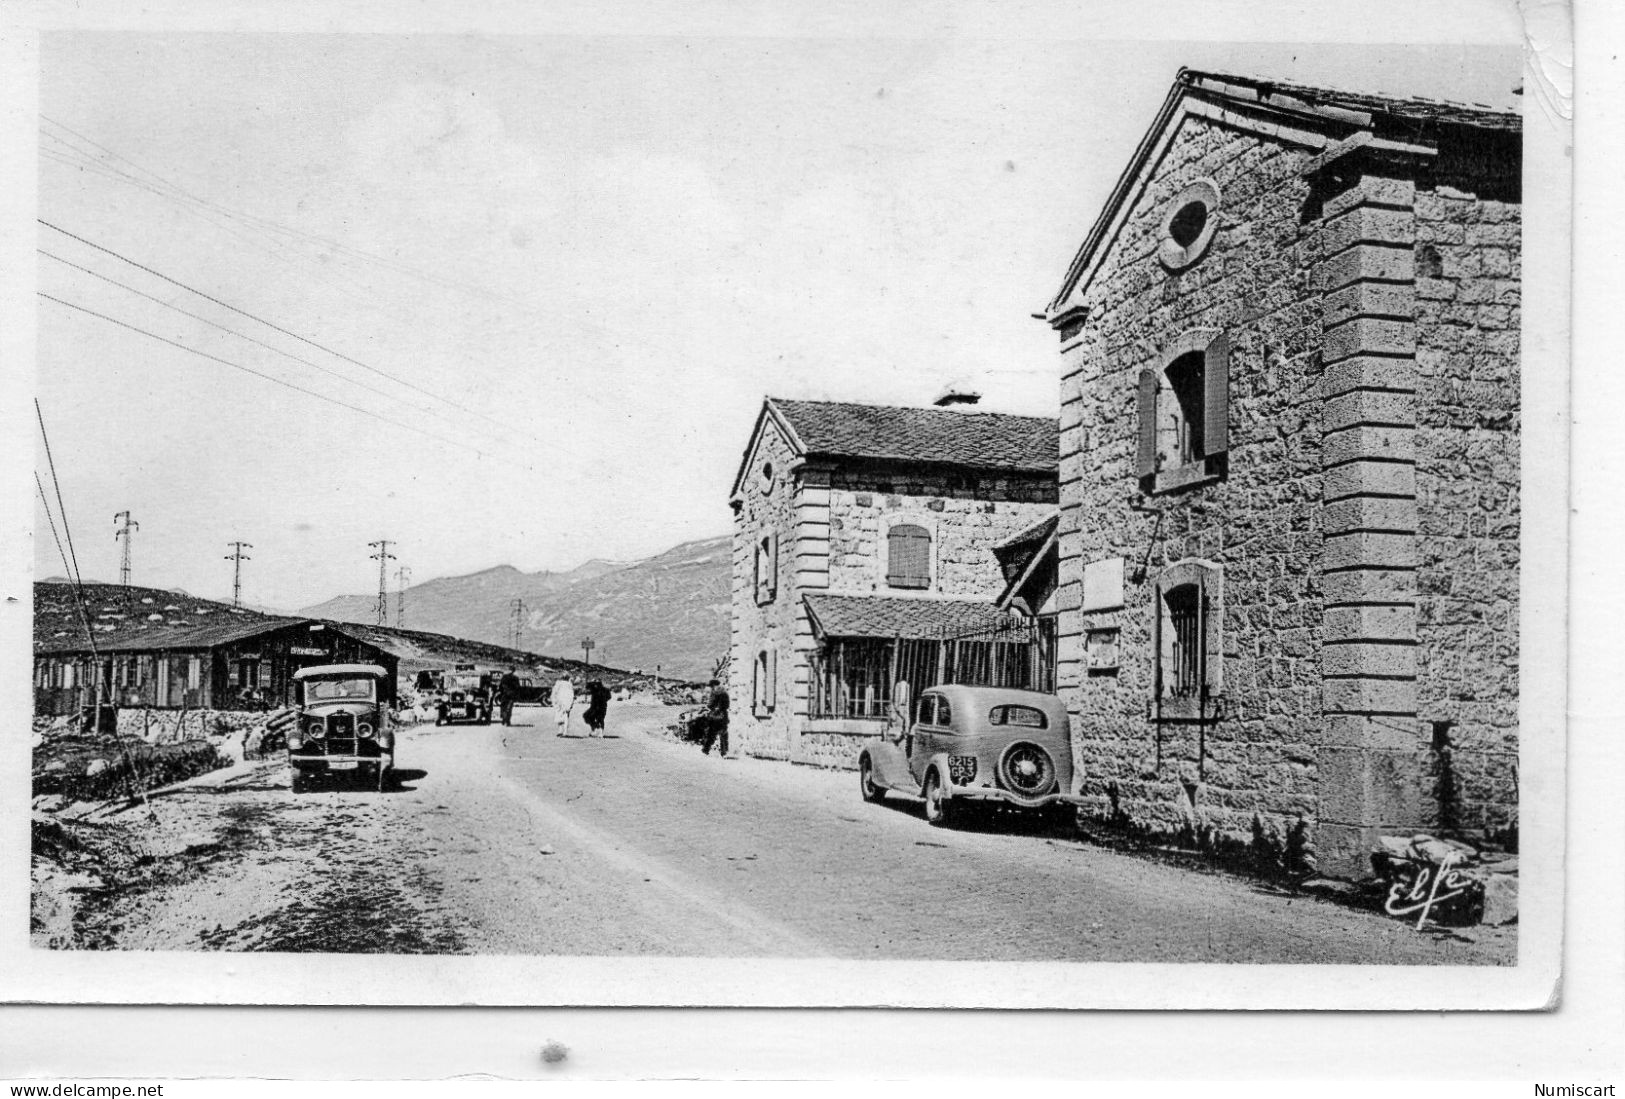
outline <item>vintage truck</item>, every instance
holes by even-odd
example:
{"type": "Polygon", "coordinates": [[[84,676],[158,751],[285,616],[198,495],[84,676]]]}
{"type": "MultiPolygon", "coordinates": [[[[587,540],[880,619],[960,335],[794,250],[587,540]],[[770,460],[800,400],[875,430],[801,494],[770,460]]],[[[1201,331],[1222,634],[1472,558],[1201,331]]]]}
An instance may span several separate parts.
{"type": "Polygon", "coordinates": [[[286,741],[294,794],[307,791],[319,778],[342,776],[383,791],[394,764],[395,735],[389,719],[390,673],[378,665],[338,664],[307,667],[295,672],[296,698],[295,718],[289,728],[286,741]]]}

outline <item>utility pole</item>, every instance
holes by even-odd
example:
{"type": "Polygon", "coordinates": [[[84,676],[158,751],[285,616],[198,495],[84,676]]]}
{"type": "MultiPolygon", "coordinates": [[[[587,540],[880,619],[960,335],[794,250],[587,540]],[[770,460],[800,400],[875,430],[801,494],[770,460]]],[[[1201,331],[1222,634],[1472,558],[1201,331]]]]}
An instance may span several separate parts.
{"type": "Polygon", "coordinates": [[[129,511],[125,510],[116,514],[114,518],[115,523],[122,521],[122,527],[115,532],[115,540],[123,540],[120,569],[121,585],[127,588],[130,584],[131,562],[130,540],[132,531],[139,529],[139,523],[133,520],[129,511]]]}
{"type": "Polygon", "coordinates": [[[401,566],[397,571],[396,627],[401,629],[404,625],[404,611],[406,590],[411,578],[411,568],[406,566],[401,566]]]}
{"type": "Polygon", "coordinates": [[[509,605],[512,621],[511,625],[512,647],[517,650],[522,648],[523,634],[529,608],[522,598],[514,598],[509,605]]]}
{"type": "Polygon", "coordinates": [[[379,585],[375,608],[376,624],[380,626],[386,625],[388,608],[387,587],[387,562],[396,558],[388,552],[391,540],[380,540],[367,544],[378,551],[369,557],[379,561],[379,585]]]}
{"type": "Polygon", "coordinates": [[[240,574],[241,562],[253,559],[243,554],[243,549],[252,548],[252,544],[240,541],[229,543],[233,548],[233,553],[225,555],[225,559],[234,561],[233,607],[240,607],[240,574]]]}
{"type": "Polygon", "coordinates": [[[580,643],[584,653],[584,663],[590,664],[590,654],[595,645],[594,640],[590,637],[583,637],[580,643]]]}

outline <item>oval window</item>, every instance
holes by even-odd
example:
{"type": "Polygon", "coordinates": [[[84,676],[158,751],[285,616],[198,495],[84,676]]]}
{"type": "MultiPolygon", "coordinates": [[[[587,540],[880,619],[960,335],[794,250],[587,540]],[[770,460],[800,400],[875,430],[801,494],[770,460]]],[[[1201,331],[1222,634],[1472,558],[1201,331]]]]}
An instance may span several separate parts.
{"type": "Polygon", "coordinates": [[[1169,202],[1162,224],[1158,258],[1167,269],[1178,271],[1193,264],[1205,253],[1215,235],[1220,195],[1217,185],[1209,180],[1198,180],[1185,187],[1169,202]]]}
{"type": "Polygon", "coordinates": [[[760,470],[760,484],[761,490],[765,493],[770,492],[773,486],[774,474],[774,468],[772,462],[764,462],[760,470]]]}

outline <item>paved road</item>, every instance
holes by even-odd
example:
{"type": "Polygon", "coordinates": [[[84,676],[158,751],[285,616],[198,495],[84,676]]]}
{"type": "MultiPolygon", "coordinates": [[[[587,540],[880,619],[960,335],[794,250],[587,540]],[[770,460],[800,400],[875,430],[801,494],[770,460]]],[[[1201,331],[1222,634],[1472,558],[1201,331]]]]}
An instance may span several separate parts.
{"type": "Polygon", "coordinates": [[[1516,933],[1475,929],[1473,942],[1447,934],[1419,934],[1405,924],[1312,897],[1289,897],[1252,882],[1182,869],[1086,845],[1040,829],[934,830],[908,798],[864,804],[853,775],[748,759],[722,760],[647,733],[673,714],[663,707],[613,707],[610,739],[557,738],[547,709],[520,708],[516,727],[418,727],[405,731],[397,754],[405,781],[387,794],[335,790],[292,796],[285,767],[273,764],[157,799],[171,839],[136,877],[88,904],[76,945],[160,949],[306,950],[1021,960],[1447,963],[1512,963],[1516,933]]]}

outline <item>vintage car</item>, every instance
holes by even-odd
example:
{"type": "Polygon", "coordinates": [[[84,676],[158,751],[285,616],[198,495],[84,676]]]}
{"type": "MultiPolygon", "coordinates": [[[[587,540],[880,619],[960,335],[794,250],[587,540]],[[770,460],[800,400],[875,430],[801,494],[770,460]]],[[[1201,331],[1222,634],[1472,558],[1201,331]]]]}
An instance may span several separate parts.
{"type": "Polygon", "coordinates": [[[306,667],[295,672],[296,718],[286,737],[294,793],[305,792],[318,777],[340,774],[383,790],[393,766],[395,741],[388,714],[390,675],[383,667],[364,664],[343,664],[306,667]]]}
{"type": "Polygon", "coordinates": [[[442,689],[435,698],[436,725],[443,725],[461,721],[483,724],[491,723],[494,704],[494,677],[489,674],[461,672],[445,675],[442,689]]]}
{"type": "Polygon", "coordinates": [[[915,706],[907,705],[907,684],[898,684],[899,711],[884,735],[864,749],[859,758],[860,788],[865,801],[879,801],[889,790],[922,797],[927,821],[938,826],[951,823],[959,809],[970,803],[997,804],[1029,811],[1052,809],[1067,815],[1082,801],[1075,792],[1067,713],[1063,702],[1054,695],[1026,690],[945,684],[921,691],[915,706]]]}

